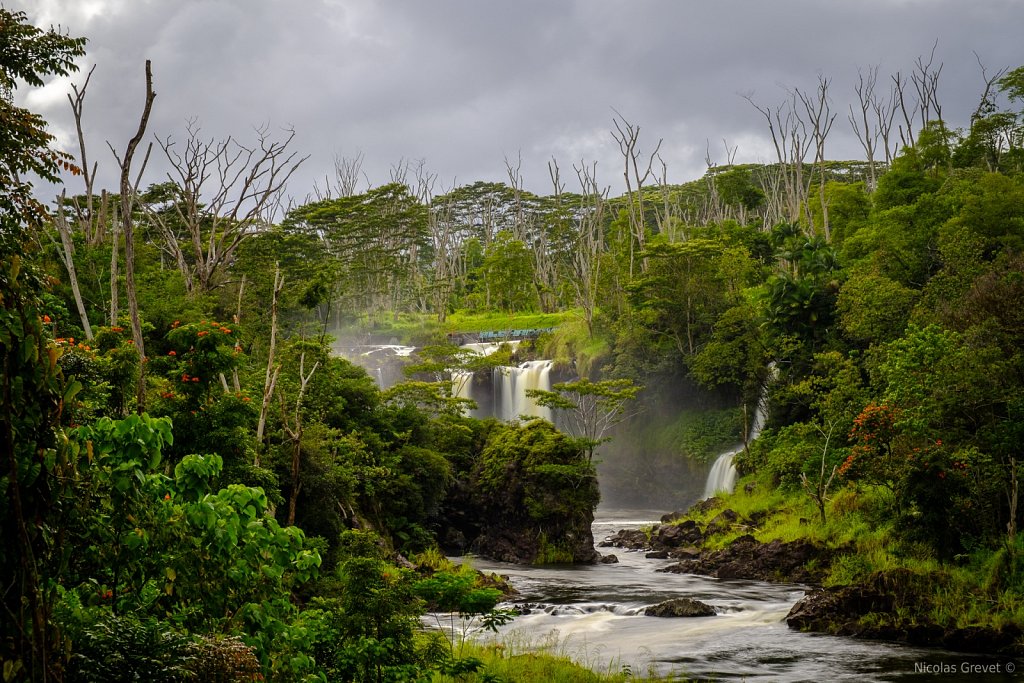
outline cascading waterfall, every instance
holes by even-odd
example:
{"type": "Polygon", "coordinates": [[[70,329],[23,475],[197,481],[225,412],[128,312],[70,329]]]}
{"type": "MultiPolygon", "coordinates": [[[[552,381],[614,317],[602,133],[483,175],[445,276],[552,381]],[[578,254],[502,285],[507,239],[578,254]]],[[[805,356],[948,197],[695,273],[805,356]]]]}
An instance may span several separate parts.
{"type": "Polygon", "coordinates": [[[549,360],[526,361],[517,367],[503,367],[495,369],[495,380],[500,383],[501,402],[496,407],[497,416],[506,421],[517,419],[520,415],[535,416],[550,420],[552,416],[550,409],[536,404],[526,393],[530,389],[550,391],[550,372],[553,362],[549,360]]]}
{"type": "Polygon", "coordinates": [[[415,350],[415,347],[396,344],[356,344],[339,342],[333,345],[333,353],[365,369],[370,376],[374,378],[379,389],[385,389],[401,380],[402,374],[401,369],[415,350]]]}
{"type": "MultiPolygon", "coordinates": [[[[733,461],[735,456],[743,450],[744,446],[740,446],[720,454],[715,461],[709,474],[705,487],[704,498],[713,497],[717,491],[733,492],[738,474],[733,461]]],[[[759,400],[752,425],[747,439],[747,443],[756,439],[762,431],[767,416],[765,407],[766,397],[762,396],[759,400]]]]}
{"type": "MultiPolygon", "coordinates": [[[[550,373],[553,363],[549,360],[525,361],[517,366],[501,366],[493,368],[491,375],[490,411],[486,408],[474,379],[474,373],[461,370],[451,370],[454,394],[459,397],[474,400],[479,407],[469,413],[475,417],[493,416],[504,421],[516,420],[520,415],[535,416],[550,420],[552,416],[550,409],[538,405],[526,395],[527,390],[534,389],[551,391],[550,373]]],[[[483,356],[489,355],[497,351],[501,343],[469,343],[461,347],[483,356]]],[[[507,342],[514,350],[519,341],[507,342]]]]}

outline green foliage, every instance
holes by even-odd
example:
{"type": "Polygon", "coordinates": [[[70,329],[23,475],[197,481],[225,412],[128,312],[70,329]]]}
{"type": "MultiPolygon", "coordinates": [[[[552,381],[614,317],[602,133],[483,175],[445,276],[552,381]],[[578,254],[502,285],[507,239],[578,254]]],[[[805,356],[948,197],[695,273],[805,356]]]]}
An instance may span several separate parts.
{"type": "Polygon", "coordinates": [[[500,425],[491,432],[476,469],[476,479],[481,495],[492,501],[490,507],[505,513],[523,509],[534,522],[569,518],[591,511],[598,501],[594,469],[576,442],[557,431],[549,422],[534,420],[521,425],[516,424],[500,425]]]}
{"type": "Polygon", "coordinates": [[[573,382],[556,383],[551,390],[527,390],[527,395],[535,400],[537,404],[561,412],[569,426],[569,430],[586,450],[588,463],[592,461],[595,448],[606,440],[605,433],[630,415],[626,410],[642,388],[629,379],[615,379],[596,381],[582,378],[573,382]]]}
{"type": "Polygon", "coordinates": [[[848,336],[855,341],[867,344],[890,341],[902,335],[917,296],[915,291],[882,275],[870,273],[854,272],[842,286],[837,302],[841,325],[848,336]]]}
{"type": "MultiPolygon", "coordinates": [[[[51,182],[59,182],[60,169],[78,171],[69,162],[70,156],[50,148],[55,138],[46,131],[46,124],[41,117],[25,109],[15,106],[4,97],[0,97],[0,212],[6,216],[17,216],[33,223],[40,223],[46,211],[33,196],[31,183],[24,179],[34,175],[51,182]]],[[[84,54],[85,38],[73,38],[54,29],[43,31],[27,23],[25,12],[0,9],[0,92],[14,91],[21,80],[33,87],[42,87],[46,76],[65,76],[79,69],[74,60],[84,54]]]]}
{"type": "Polygon", "coordinates": [[[68,673],[72,680],[94,682],[126,683],[140,680],[169,683],[191,679],[196,655],[189,635],[176,632],[166,623],[151,617],[143,619],[134,614],[120,616],[100,613],[96,621],[82,626],[75,639],[76,648],[68,667],[68,673]]]}

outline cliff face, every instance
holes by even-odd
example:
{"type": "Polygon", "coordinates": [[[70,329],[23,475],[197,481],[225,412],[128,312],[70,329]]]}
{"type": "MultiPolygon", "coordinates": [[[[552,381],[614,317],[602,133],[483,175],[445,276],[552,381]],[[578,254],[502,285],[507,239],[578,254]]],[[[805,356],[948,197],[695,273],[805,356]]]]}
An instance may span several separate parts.
{"type": "Polygon", "coordinates": [[[597,560],[591,529],[593,515],[599,496],[596,475],[579,444],[557,431],[549,422],[535,420],[522,424],[495,424],[478,458],[463,471],[456,473],[457,480],[450,490],[437,520],[439,541],[446,552],[456,554],[469,552],[500,561],[523,564],[570,563],[588,563],[597,560]]]}

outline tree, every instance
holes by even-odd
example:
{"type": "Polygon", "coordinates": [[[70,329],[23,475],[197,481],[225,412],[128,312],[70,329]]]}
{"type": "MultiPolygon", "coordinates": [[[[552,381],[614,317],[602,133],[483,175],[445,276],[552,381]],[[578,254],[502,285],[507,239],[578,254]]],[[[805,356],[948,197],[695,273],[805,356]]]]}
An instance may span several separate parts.
{"type": "Polygon", "coordinates": [[[120,168],[121,227],[125,237],[125,269],[126,287],[129,303],[129,311],[134,343],[140,357],[140,371],[137,388],[137,412],[142,413],[145,402],[145,354],[135,277],[135,245],[133,208],[136,188],[131,185],[131,168],[135,152],[145,133],[155,96],[152,83],[151,61],[147,60],[145,64],[146,94],[143,110],[136,134],[130,139],[122,159],[114,152],[120,168]]]}
{"type": "Polygon", "coordinates": [[[220,284],[218,277],[231,262],[240,244],[260,229],[269,225],[281,194],[289,178],[308,157],[298,157],[289,147],[295,135],[294,130],[286,130],[283,140],[274,140],[266,127],[256,129],[256,144],[247,147],[232,137],[218,141],[200,138],[202,132],[194,120],[189,122],[183,150],[168,136],[158,142],[173,170],[167,176],[175,189],[167,215],[153,211],[146,212],[158,227],[164,239],[164,247],[173,258],[184,278],[189,293],[206,293],[220,284]]]}
{"type": "Polygon", "coordinates": [[[42,280],[23,256],[32,252],[30,230],[43,222],[47,210],[32,196],[32,185],[23,175],[32,174],[56,183],[60,169],[73,170],[67,156],[52,149],[53,138],[40,117],[11,103],[9,94],[17,87],[19,78],[35,88],[44,85],[44,76],[65,75],[77,68],[73,60],[84,53],[85,40],[50,31],[44,32],[27,24],[25,12],[13,12],[0,7],[0,184],[0,492],[0,529],[6,547],[0,557],[0,582],[5,588],[0,598],[5,615],[0,624],[0,654],[5,672],[39,681],[50,681],[58,674],[53,667],[62,643],[51,619],[55,588],[43,561],[57,531],[47,525],[57,505],[56,492],[61,486],[58,469],[56,429],[64,399],[73,395],[73,385],[65,385],[58,363],[58,351],[49,343],[41,310],[42,280]]]}
{"type": "Polygon", "coordinates": [[[26,13],[0,8],[0,211],[22,221],[39,225],[45,217],[46,209],[33,197],[31,182],[24,176],[34,174],[49,182],[59,182],[59,170],[78,171],[70,162],[70,155],[51,149],[54,137],[46,131],[46,124],[41,117],[12,103],[11,96],[21,80],[33,87],[43,87],[45,76],[64,76],[78,69],[73,60],[84,54],[85,39],[67,36],[53,29],[45,32],[26,23],[26,13]]]}
{"type": "MultiPolygon", "coordinates": [[[[643,155],[639,147],[640,126],[631,123],[617,112],[613,122],[615,129],[612,134],[619,147],[624,163],[623,175],[625,180],[629,222],[629,278],[633,278],[635,256],[646,248],[647,230],[645,220],[644,197],[643,186],[650,176],[654,160],[663,141],[659,139],[653,151],[649,154],[645,166],[642,159],[643,155]]],[[[641,260],[641,270],[646,271],[647,264],[646,260],[641,260]]]]}
{"type": "Polygon", "coordinates": [[[554,384],[551,391],[539,390],[527,390],[527,395],[535,400],[537,404],[560,412],[567,421],[570,433],[580,440],[586,451],[588,463],[592,462],[595,449],[610,438],[605,436],[610,429],[632,415],[628,410],[630,402],[635,400],[641,388],[628,379],[603,380],[596,382],[585,378],[570,382],[554,384]]]}
{"type": "Polygon", "coordinates": [[[485,251],[481,271],[481,278],[485,288],[485,305],[511,313],[532,309],[536,301],[535,291],[533,287],[533,265],[529,250],[521,240],[515,239],[511,232],[501,231],[485,251]]]}

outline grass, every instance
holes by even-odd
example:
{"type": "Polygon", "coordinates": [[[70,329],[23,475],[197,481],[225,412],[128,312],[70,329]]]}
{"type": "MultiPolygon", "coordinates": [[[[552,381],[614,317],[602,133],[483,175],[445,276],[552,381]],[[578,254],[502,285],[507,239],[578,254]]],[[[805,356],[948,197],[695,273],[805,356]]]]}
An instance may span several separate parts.
{"type": "Polygon", "coordinates": [[[894,590],[907,596],[907,604],[897,604],[893,614],[872,614],[865,618],[865,624],[892,622],[898,625],[932,622],[947,628],[1024,626],[1024,535],[1017,535],[1012,545],[1005,541],[1000,548],[983,548],[949,562],[939,561],[930,547],[901,538],[894,522],[892,492],[881,487],[849,486],[834,490],[826,507],[826,522],[822,524],[815,505],[802,489],[773,487],[771,483],[749,475],[738,483],[735,493],[722,496],[722,506],[688,516],[704,525],[726,508],[734,510],[742,518],[759,520],[753,529],[739,528],[707,538],[705,549],[723,548],[740,535],[751,532],[761,542],[808,540],[839,551],[822,583],[827,586],[842,586],[865,582],[871,579],[895,582],[894,590]],[[755,484],[748,493],[745,484],[755,484]]]}
{"type": "Polygon", "coordinates": [[[436,673],[432,683],[483,683],[487,681],[509,683],[624,683],[631,681],[638,683],[664,683],[688,680],[674,675],[660,677],[653,674],[634,671],[630,665],[614,660],[603,665],[586,657],[588,661],[581,665],[572,659],[564,641],[548,639],[541,643],[534,643],[510,636],[504,642],[491,644],[467,643],[464,655],[484,662],[480,672],[469,674],[463,674],[456,678],[436,673]]]}
{"type": "Polygon", "coordinates": [[[578,316],[572,311],[553,313],[519,313],[513,314],[496,312],[476,313],[470,313],[459,311],[450,315],[442,326],[443,332],[476,332],[498,330],[531,329],[540,329],[557,327],[570,321],[578,316]]]}
{"type": "Polygon", "coordinates": [[[555,328],[578,321],[580,317],[577,311],[568,311],[548,314],[532,312],[511,314],[498,312],[470,313],[458,311],[447,317],[444,323],[439,322],[436,316],[416,313],[390,313],[378,315],[371,318],[361,317],[342,327],[341,332],[372,333],[383,336],[391,335],[402,343],[417,345],[440,342],[450,333],[470,333],[497,330],[511,330],[555,328]]]}

